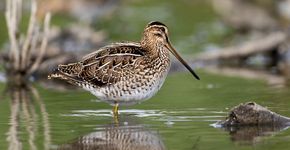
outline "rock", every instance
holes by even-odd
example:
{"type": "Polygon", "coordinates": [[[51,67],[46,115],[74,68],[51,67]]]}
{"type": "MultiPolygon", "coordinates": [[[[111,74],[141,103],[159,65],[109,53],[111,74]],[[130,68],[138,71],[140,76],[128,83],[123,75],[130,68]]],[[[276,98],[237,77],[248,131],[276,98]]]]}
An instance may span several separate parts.
{"type": "Polygon", "coordinates": [[[260,125],[267,126],[290,126],[290,118],[283,116],[271,111],[264,107],[255,103],[256,102],[246,102],[248,103],[238,105],[231,110],[226,120],[220,121],[215,124],[222,126],[220,127],[239,126],[255,126],[257,125],[262,126],[260,125]]]}
{"type": "Polygon", "coordinates": [[[243,144],[250,145],[254,145],[262,141],[264,136],[274,136],[277,132],[282,131],[286,129],[290,126],[290,118],[280,115],[271,111],[264,107],[253,102],[246,102],[248,103],[238,105],[231,110],[227,118],[212,125],[228,132],[229,132],[230,138],[233,141],[243,144]]]}

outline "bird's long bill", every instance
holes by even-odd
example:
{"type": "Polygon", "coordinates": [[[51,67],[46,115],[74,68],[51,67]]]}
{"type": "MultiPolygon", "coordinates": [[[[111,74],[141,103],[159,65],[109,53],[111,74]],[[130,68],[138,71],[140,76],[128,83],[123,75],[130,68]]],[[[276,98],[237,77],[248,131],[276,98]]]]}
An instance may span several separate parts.
{"type": "Polygon", "coordinates": [[[200,80],[199,76],[194,72],[194,71],[184,60],[176,51],[172,46],[168,40],[167,45],[169,47],[167,47],[174,56],[187,68],[196,79],[200,80]]]}

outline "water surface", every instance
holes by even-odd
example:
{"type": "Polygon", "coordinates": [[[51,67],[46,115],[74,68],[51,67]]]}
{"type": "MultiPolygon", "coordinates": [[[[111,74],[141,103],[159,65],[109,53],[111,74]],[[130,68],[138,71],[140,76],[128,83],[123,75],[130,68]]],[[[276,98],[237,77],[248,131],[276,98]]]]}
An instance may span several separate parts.
{"type": "MultiPolygon", "coordinates": [[[[44,89],[38,85],[34,85],[39,95],[38,99],[35,91],[30,93],[26,91],[26,93],[20,90],[18,95],[14,93],[14,97],[7,96],[0,101],[0,149],[14,148],[19,146],[25,149],[66,149],[79,148],[83,146],[87,147],[104,149],[128,146],[124,149],[132,148],[145,149],[167,149],[178,150],[201,149],[234,149],[238,150],[257,149],[275,149],[279,150],[288,149],[290,145],[290,130],[284,129],[279,130],[263,129],[260,128],[228,131],[210,126],[215,122],[224,118],[231,107],[243,102],[254,101],[274,111],[283,115],[290,116],[290,99],[288,89],[279,89],[268,87],[265,81],[249,80],[231,77],[231,78],[215,75],[205,73],[201,73],[202,81],[195,80],[189,73],[176,73],[169,76],[161,90],[155,97],[138,105],[121,108],[119,122],[117,123],[112,117],[110,106],[97,100],[94,96],[81,90],[63,92],[51,89],[44,89]]],[[[4,85],[1,83],[1,90],[4,91],[4,85]]]]}

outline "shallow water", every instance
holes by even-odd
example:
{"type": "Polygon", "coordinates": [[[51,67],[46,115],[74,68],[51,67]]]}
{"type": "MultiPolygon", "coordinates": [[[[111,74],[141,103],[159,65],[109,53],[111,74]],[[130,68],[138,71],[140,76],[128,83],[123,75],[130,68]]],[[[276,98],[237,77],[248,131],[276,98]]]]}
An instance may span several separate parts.
{"type": "MultiPolygon", "coordinates": [[[[0,100],[0,149],[15,149],[19,148],[28,149],[79,149],[83,148],[100,149],[157,149],[185,150],[196,149],[234,149],[238,150],[259,149],[276,149],[278,150],[289,149],[290,143],[290,130],[286,129],[263,128],[259,127],[249,128],[230,129],[230,132],[223,129],[213,127],[212,124],[224,118],[231,107],[243,102],[250,101],[254,101],[274,111],[283,115],[290,116],[290,95],[287,89],[277,89],[268,87],[264,81],[248,80],[237,78],[231,78],[199,72],[202,78],[202,81],[197,81],[189,73],[179,73],[170,75],[161,90],[154,98],[137,105],[121,108],[118,122],[112,118],[111,110],[110,106],[95,99],[96,98],[83,90],[62,92],[53,89],[49,90],[43,88],[35,85],[40,98],[37,98],[36,92],[30,94],[26,92],[14,90],[11,95],[14,95],[13,100],[8,96],[0,100]]],[[[2,91],[4,87],[3,83],[0,87],[2,91]]]]}

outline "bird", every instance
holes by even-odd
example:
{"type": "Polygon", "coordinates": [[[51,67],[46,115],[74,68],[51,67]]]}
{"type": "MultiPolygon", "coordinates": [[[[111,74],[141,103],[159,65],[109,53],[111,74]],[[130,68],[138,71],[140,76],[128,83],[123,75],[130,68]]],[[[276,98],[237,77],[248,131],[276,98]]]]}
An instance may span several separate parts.
{"type": "Polygon", "coordinates": [[[78,62],[62,65],[61,63],[48,77],[48,79],[56,78],[59,79],[64,80],[72,84],[79,86],[95,95],[99,100],[108,103],[113,106],[113,116],[118,116],[119,105],[133,105],[149,99],[154,96],[164,83],[169,71],[171,62],[170,57],[170,52],[183,64],[196,79],[201,80],[195,72],[177,52],[170,43],[168,29],[166,25],[158,21],[153,21],[148,23],[144,29],[140,42],[126,42],[112,43],[86,55],[78,62]]]}

